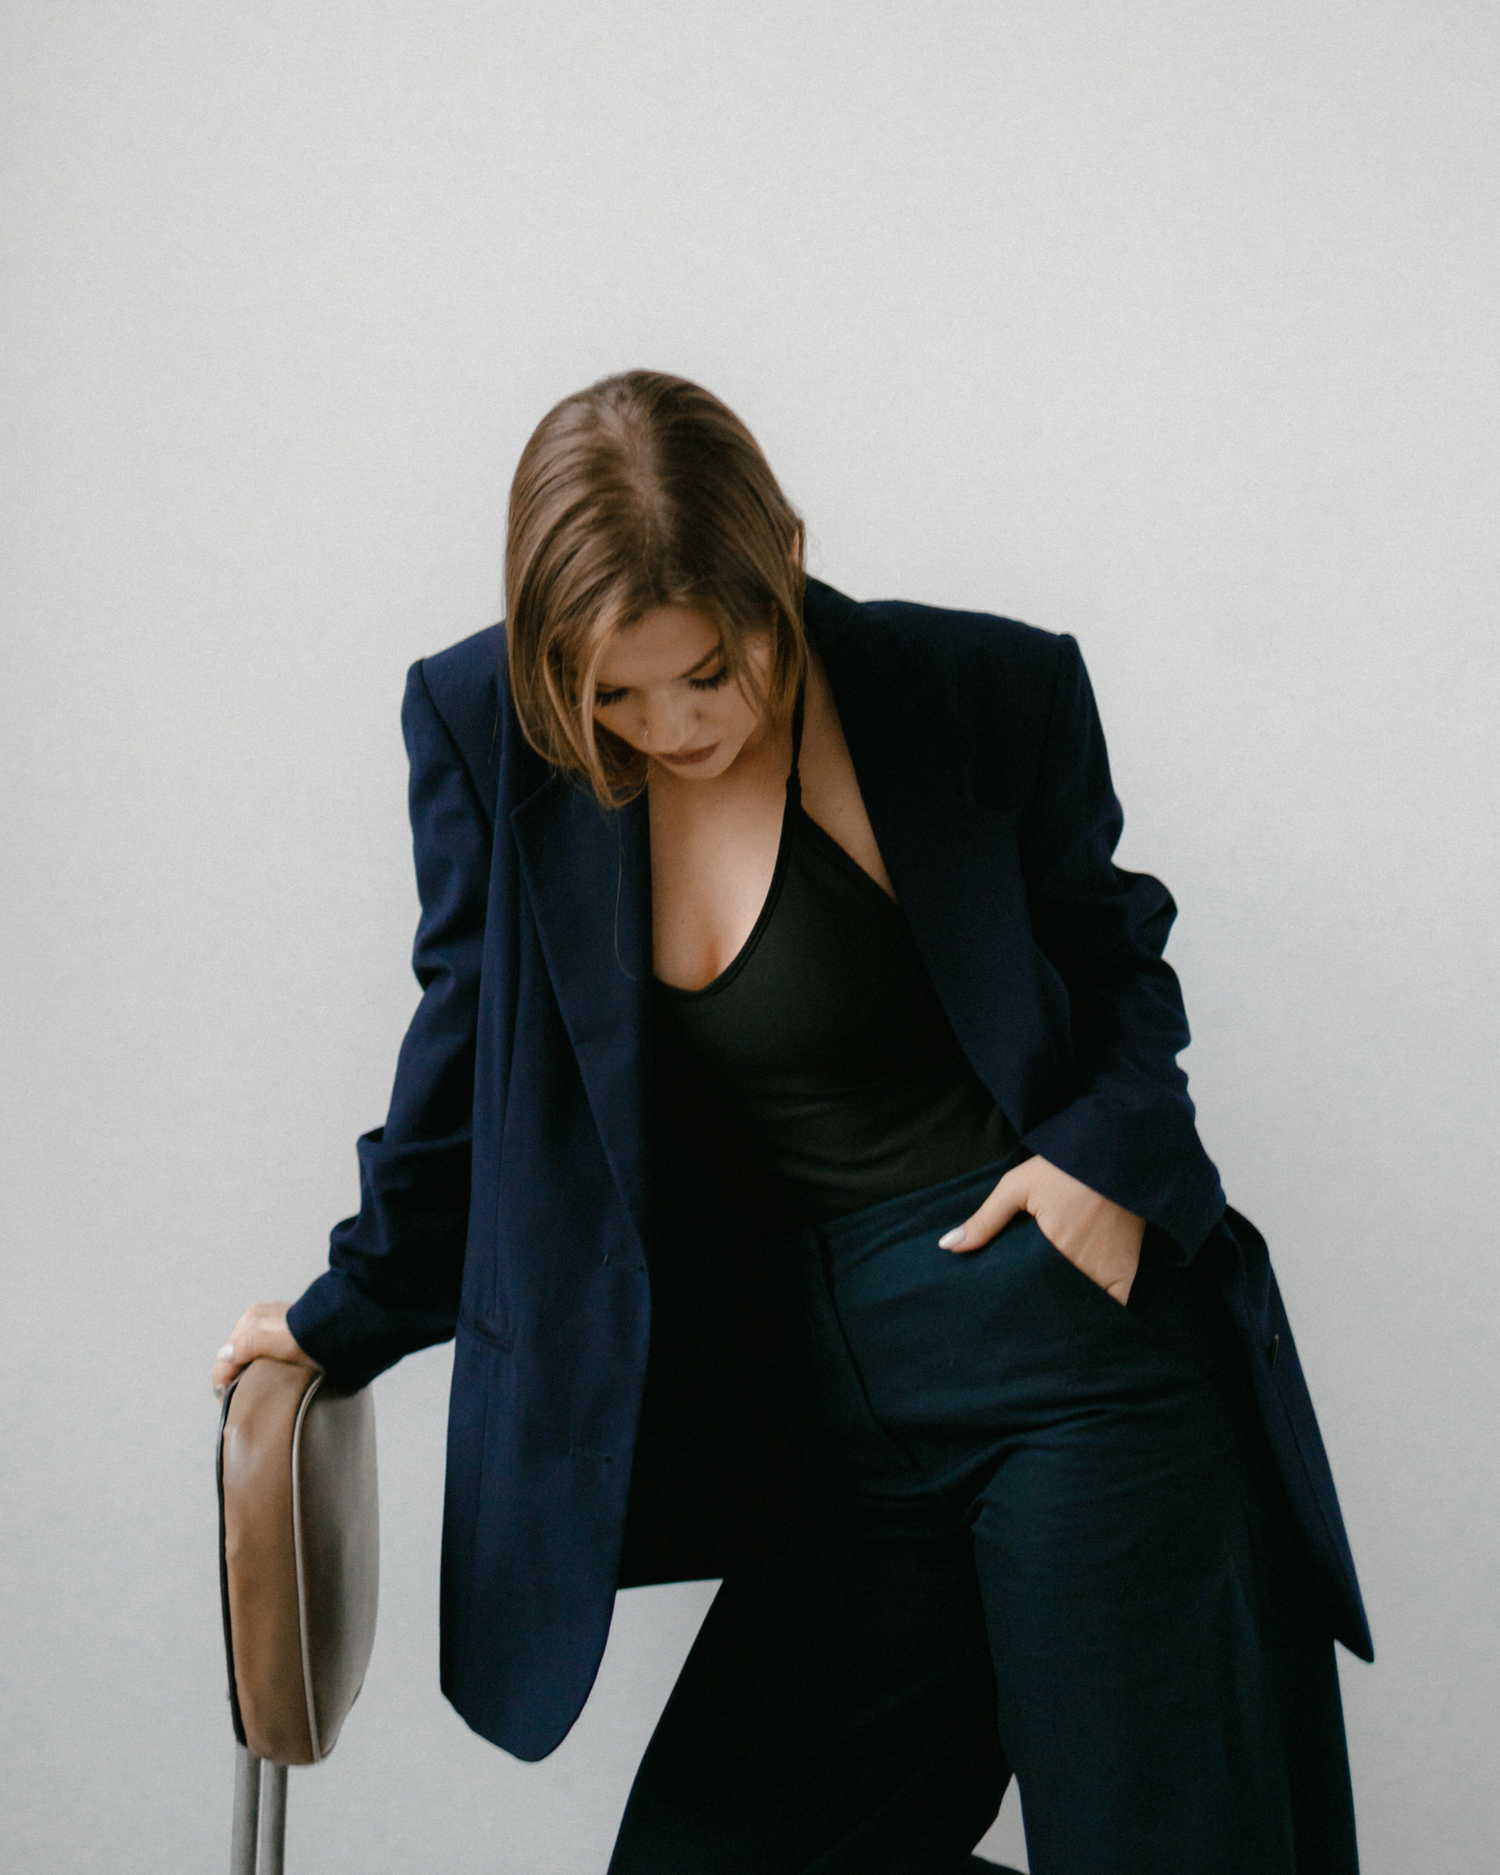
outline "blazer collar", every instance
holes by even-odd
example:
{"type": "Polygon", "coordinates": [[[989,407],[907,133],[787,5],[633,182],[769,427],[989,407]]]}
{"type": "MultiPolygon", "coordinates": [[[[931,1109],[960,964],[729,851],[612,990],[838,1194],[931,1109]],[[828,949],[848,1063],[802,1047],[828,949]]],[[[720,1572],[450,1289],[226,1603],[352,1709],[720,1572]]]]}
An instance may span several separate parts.
{"type": "MultiPolygon", "coordinates": [[[[903,641],[834,589],[809,579],[806,600],[807,630],[824,663],[875,838],[945,1011],[969,1060],[1018,1131],[1023,1131],[1035,1092],[1016,1082],[1017,1063],[1047,1055],[1036,960],[1011,818],[976,804],[963,783],[966,749],[961,721],[944,697],[928,658],[909,671],[903,641]]],[[[650,1057],[652,979],[649,823],[644,795],[620,810],[604,811],[576,784],[556,771],[512,811],[511,820],[549,974],[609,1165],[644,1247],[650,1236],[650,1057]]]]}
{"type": "Polygon", "coordinates": [[[951,683],[944,685],[936,644],[924,645],[921,608],[862,607],[818,582],[808,581],[807,625],[825,668],[873,833],[928,973],[965,1054],[1018,1133],[1025,1131],[1040,1103],[1055,1103],[1057,1090],[1027,1083],[1027,1064],[1058,1061],[1058,1037],[1049,1032],[1047,1012],[1056,1000],[1040,982],[1013,816],[978,804],[966,777],[974,735],[951,683]]]}

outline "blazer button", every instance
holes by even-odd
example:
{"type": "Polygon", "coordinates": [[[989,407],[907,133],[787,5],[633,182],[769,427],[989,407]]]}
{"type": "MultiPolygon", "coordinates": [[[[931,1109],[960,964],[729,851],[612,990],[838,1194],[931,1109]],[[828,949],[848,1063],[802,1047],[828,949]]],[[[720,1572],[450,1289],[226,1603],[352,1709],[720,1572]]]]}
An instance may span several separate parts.
{"type": "Polygon", "coordinates": [[[1268,1366],[1273,1369],[1276,1365],[1279,1349],[1279,1333],[1273,1335],[1265,1350],[1268,1366]]]}

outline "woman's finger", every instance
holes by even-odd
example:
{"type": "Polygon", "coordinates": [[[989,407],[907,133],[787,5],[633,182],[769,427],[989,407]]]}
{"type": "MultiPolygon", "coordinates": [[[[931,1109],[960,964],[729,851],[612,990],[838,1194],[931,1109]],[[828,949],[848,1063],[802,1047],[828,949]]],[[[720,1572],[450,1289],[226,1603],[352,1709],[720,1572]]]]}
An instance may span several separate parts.
{"type": "Polygon", "coordinates": [[[216,1391],[220,1391],[238,1376],[256,1355],[253,1335],[240,1323],[227,1341],[219,1348],[211,1372],[211,1379],[216,1391]]]}
{"type": "Polygon", "coordinates": [[[243,1314],[229,1338],[218,1351],[211,1373],[211,1381],[217,1393],[238,1377],[254,1359],[271,1358],[297,1364],[315,1366],[293,1337],[287,1325],[287,1303],[255,1304],[243,1314]]]}
{"type": "Polygon", "coordinates": [[[235,1378],[261,1351],[260,1316],[267,1305],[254,1305],[241,1316],[228,1339],[218,1351],[214,1365],[213,1378],[216,1385],[223,1385],[235,1378]]]}
{"type": "Polygon", "coordinates": [[[1027,1171],[1028,1161],[1006,1173],[978,1209],[965,1221],[939,1238],[939,1247],[956,1251],[972,1251],[984,1246],[1005,1227],[1015,1215],[1026,1209],[1029,1190],[1027,1171]]]}

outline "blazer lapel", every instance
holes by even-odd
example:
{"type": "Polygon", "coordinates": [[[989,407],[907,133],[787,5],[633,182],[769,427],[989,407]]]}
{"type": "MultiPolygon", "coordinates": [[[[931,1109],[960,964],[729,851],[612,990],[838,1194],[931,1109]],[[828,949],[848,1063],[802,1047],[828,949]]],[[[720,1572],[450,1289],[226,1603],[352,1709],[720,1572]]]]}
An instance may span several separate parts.
{"type": "MultiPolygon", "coordinates": [[[[963,784],[968,744],[958,716],[924,673],[904,672],[877,623],[841,594],[810,580],[807,598],[807,629],[824,662],[876,841],[940,999],[968,1059],[1019,1133],[1060,1102],[1070,1049],[1067,1013],[1034,945],[1012,818],[976,804],[963,784]]],[[[651,1206],[649,1142],[651,953],[649,823],[645,798],[610,812],[564,776],[555,772],[511,812],[522,870],[551,981],[611,1170],[643,1247],[649,1241],[651,1206]]]]}
{"type": "Polygon", "coordinates": [[[644,796],[617,810],[605,810],[567,777],[555,772],[511,814],[523,874],[553,988],[609,1165],[643,1247],[649,1239],[650,1193],[648,1134],[651,967],[649,825],[644,796]]]}
{"type": "Polygon", "coordinates": [[[969,734],[929,670],[908,671],[878,620],[862,617],[855,603],[810,581],[807,611],[808,632],[821,654],[874,834],[919,950],[960,1044],[975,1069],[1018,1133],[1058,1103],[1070,1045],[1065,1001],[1059,1003],[1057,985],[1040,980],[1044,966],[1034,943],[1012,816],[976,804],[964,783],[969,734]]]}

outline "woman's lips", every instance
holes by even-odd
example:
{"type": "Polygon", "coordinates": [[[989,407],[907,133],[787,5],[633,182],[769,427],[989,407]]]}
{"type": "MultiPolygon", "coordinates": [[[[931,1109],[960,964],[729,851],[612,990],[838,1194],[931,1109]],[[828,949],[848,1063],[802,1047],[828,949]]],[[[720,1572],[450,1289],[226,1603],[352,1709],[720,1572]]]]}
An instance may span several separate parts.
{"type": "Polygon", "coordinates": [[[719,744],[715,743],[673,753],[661,753],[655,758],[671,766],[692,766],[706,761],[715,753],[719,744]]]}

